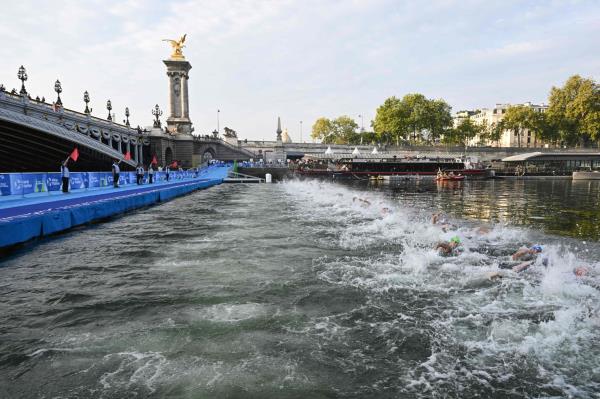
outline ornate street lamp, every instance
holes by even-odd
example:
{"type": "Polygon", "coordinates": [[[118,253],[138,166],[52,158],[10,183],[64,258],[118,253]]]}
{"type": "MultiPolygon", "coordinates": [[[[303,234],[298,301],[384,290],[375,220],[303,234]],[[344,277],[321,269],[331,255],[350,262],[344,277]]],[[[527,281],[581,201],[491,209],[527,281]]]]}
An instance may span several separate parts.
{"type": "Polygon", "coordinates": [[[155,116],[155,119],[153,123],[153,127],[156,128],[161,128],[161,123],[159,119],[160,117],[163,113],[164,112],[160,109],[158,104],[156,104],[154,108],[153,110],[152,108],[152,115],[155,116]]]}
{"type": "Polygon", "coordinates": [[[61,106],[62,106],[62,102],[60,96],[61,91],[62,93],[62,89],[60,81],[57,79],[55,83],[54,89],[58,96],[56,101],[56,105],[61,106]]]}
{"type": "Polygon", "coordinates": [[[111,111],[112,109],[112,105],[110,100],[111,99],[107,100],[106,107],[108,111],[108,115],[107,120],[112,121],[111,111]]]}
{"type": "Polygon", "coordinates": [[[83,99],[86,105],[84,112],[85,114],[89,115],[91,114],[91,110],[88,106],[88,104],[90,101],[89,93],[86,91],[85,90],[83,99]]]}
{"type": "Polygon", "coordinates": [[[18,79],[22,81],[22,86],[20,92],[21,95],[26,95],[27,93],[26,89],[25,88],[24,83],[28,78],[28,74],[27,76],[26,70],[23,65],[19,68],[18,73],[18,79]]]}
{"type": "Polygon", "coordinates": [[[126,125],[126,126],[130,126],[129,117],[130,115],[128,106],[127,108],[126,106],[125,111],[126,121],[124,121],[126,125]]]}

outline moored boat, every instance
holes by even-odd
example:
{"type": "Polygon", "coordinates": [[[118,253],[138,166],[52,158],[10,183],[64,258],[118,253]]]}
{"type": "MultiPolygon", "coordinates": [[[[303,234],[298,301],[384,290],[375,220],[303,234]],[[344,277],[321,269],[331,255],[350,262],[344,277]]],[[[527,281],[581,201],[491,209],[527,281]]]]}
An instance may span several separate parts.
{"type": "Polygon", "coordinates": [[[490,169],[480,169],[466,168],[464,162],[455,159],[427,158],[422,159],[406,158],[352,158],[350,159],[341,159],[333,163],[319,167],[301,166],[295,170],[295,175],[317,177],[332,177],[336,179],[371,179],[388,178],[392,176],[402,176],[408,178],[418,178],[423,177],[436,178],[440,170],[457,177],[460,173],[462,178],[453,180],[462,180],[466,177],[470,179],[482,179],[487,177],[490,169]]]}

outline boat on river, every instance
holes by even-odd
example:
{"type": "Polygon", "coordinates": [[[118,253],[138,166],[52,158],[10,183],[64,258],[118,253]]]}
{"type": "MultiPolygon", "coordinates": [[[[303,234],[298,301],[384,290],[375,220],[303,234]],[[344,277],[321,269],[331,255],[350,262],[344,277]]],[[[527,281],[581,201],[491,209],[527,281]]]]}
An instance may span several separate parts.
{"type": "Polygon", "coordinates": [[[354,158],[340,159],[335,162],[317,165],[301,165],[295,170],[295,174],[300,176],[323,177],[331,177],[335,179],[388,179],[394,176],[403,177],[407,179],[425,177],[436,178],[439,171],[457,176],[460,174],[463,178],[451,180],[474,179],[482,179],[489,177],[491,170],[485,169],[468,168],[463,161],[449,158],[393,158],[354,158]]]}
{"type": "Polygon", "coordinates": [[[436,177],[436,181],[440,182],[453,181],[461,181],[465,179],[465,176],[461,175],[451,176],[445,176],[441,175],[443,176],[438,176],[436,177]]]}

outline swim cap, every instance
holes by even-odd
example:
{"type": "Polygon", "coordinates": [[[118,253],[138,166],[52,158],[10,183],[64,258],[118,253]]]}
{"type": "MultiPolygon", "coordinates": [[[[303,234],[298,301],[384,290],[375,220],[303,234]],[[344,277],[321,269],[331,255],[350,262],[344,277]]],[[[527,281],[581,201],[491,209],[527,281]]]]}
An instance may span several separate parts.
{"type": "Polygon", "coordinates": [[[460,244],[460,238],[457,236],[455,236],[450,239],[450,242],[458,244],[460,244]]]}
{"type": "Polygon", "coordinates": [[[537,252],[542,252],[542,246],[540,245],[534,245],[530,248],[533,250],[537,252]]]}

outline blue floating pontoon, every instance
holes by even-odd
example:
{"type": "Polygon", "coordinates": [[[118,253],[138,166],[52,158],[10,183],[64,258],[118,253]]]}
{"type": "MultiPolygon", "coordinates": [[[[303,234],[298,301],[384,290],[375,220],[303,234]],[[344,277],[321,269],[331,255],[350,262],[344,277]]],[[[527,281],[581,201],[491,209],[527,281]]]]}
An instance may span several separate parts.
{"type": "Polygon", "coordinates": [[[160,181],[154,184],[136,185],[131,184],[116,188],[77,189],[67,194],[50,192],[25,195],[13,195],[1,197],[0,205],[0,249],[37,238],[67,230],[76,226],[95,221],[168,200],[201,189],[222,183],[230,168],[226,166],[211,166],[196,174],[172,172],[171,181],[160,181]]]}

